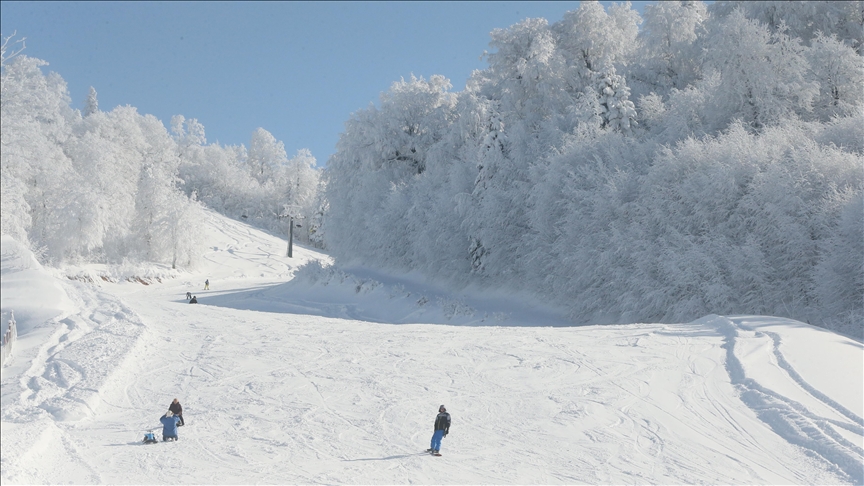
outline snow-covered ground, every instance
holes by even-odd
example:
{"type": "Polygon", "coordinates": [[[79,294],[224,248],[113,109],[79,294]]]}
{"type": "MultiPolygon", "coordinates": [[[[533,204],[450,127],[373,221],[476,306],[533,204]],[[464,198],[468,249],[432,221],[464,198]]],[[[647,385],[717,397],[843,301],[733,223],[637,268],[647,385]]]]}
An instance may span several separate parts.
{"type": "Polygon", "coordinates": [[[448,291],[413,276],[392,276],[366,269],[334,269],[326,255],[295,245],[293,260],[285,257],[286,241],[209,213],[206,240],[210,247],[195,274],[148,268],[149,283],[69,280],[62,275],[106,274],[107,268],[46,270],[10,238],[2,241],[2,309],[15,311],[21,336],[2,375],[2,483],[313,483],[386,484],[421,483],[662,483],[864,483],[864,349],[859,342],[799,322],[763,316],[708,316],[691,323],[567,327],[554,309],[531,306],[524,297],[448,291]],[[186,424],[177,443],[141,444],[175,396],[183,405],[186,424]],[[445,404],[454,419],[440,458],[425,455],[438,405],[445,404]],[[187,290],[198,296],[199,305],[186,304],[187,290]],[[211,291],[201,290],[209,277],[211,291]]]}

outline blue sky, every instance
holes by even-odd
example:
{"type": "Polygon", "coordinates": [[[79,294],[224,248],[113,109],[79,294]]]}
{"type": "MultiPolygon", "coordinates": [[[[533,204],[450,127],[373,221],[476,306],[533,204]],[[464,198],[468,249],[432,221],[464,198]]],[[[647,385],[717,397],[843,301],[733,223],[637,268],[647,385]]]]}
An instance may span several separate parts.
{"type": "MultiPolygon", "coordinates": [[[[96,87],[102,111],[121,105],[132,105],[142,114],[153,114],[169,126],[171,116],[178,114],[197,119],[205,126],[208,142],[247,145],[254,129],[263,127],[284,143],[290,157],[300,148],[309,148],[322,166],[334,151],[336,141],[351,113],[367,106],[400,77],[443,75],[451,80],[454,91],[461,91],[472,70],[487,67],[480,57],[487,48],[491,29],[507,27],[527,17],[544,17],[551,23],[560,20],[565,12],[579,7],[576,2],[4,2],[0,2],[0,21],[4,38],[17,31],[16,38],[26,37],[26,55],[49,61],[47,70],[59,73],[67,81],[74,108],[82,107],[90,86],[96,87]]],[[[646,2],[634,2],[634,7],[641,12],[646,2]]]]}

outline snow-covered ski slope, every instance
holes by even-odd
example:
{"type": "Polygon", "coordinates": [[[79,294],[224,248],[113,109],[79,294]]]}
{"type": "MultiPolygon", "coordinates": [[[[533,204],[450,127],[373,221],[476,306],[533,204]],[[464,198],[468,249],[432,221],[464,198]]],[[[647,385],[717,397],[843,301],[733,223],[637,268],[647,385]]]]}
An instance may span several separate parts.
{"type": "Polygon", "coordinates": [[[294,259],[285,258],[286,241],[210,213],[206,238],[209,248],[198,271],[155,284],[71,281],[40,265],[11,239],[3,238],[2,310],[15,309],[23,334],[2,377],[2,483],[198,483],[496,484],[649,483],[825,484],[864,482],[864,350],[859,342],[796,321],[760,316],[708,316],[691,323],[563,327],[554,310],[529,306],[521,296],[454,294],[416,279],[363,270],[334,271],[325,255],[295,245],[294,259]],[[177,443],[141,444],[175,396],[183,404],[186,424],[177,443]],[[445,404],[454,421],[439,458],[425,455],[439,404],[445,404]],[[199,305],[185,303],[186,290],[198,296],[199,305]],[[298,271],[305,262],[325,261],[298,271]],[[211,291],[201,290],[209,277],[211,291]]]}

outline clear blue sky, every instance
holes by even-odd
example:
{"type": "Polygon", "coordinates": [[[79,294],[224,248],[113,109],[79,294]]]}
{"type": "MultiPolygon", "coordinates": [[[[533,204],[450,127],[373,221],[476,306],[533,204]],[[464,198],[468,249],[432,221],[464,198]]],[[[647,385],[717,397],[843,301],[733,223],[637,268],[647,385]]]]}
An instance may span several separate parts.
{"type": "MultiPolygon", "coordinates": [[[[367,106],[400,77],[443,75],[451,80],[454,91],[461,91],[472,70],[487,67],[480,57],[487,48],[491,29],[507,27],[527,17],[544,17],[552,24],[579,6],[576,2],[23,2],[2,1],[0,9],[3,36],[26,37],[26,55],[49,61],[47,70],[57,72],[67,81],[74,108],[81,108],[91,85],[97,89],[100,109],[107,111],[119,105],[133,105],[140,113],[156,115],[168,127],[174,114],[197,119],[205,126],[208,142],[247,145],[254,128],[263,127],[284,143],[290,157],[300,148],[309,148],[322,166],[335,150],[335,143],[351,113],[367,106]]],[[[646,2],[633,2],[640,13],[646,2]]]]}

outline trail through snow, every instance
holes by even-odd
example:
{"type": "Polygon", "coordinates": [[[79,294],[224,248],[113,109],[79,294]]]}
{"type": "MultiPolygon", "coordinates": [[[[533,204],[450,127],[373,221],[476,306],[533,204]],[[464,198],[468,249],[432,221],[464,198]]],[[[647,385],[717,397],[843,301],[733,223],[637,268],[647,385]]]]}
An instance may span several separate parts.
{"type": "Polygon", "coordinates": [[[367,269],[336,270],[326,255],[296,245],[293,260],[285,257],[286,241],[209,213],[206,239],[210,246],[198,271],[150,285],[129,282],[96,284],[56,278],[10,239],[3,238],[3,310],[46,307],[45,312],[15,312],[25,330],[2,377],[2,483],[320,483],[379,484],[430,483],[460,484],[661,483],[815,484],[864,482],[864,349],[859,342],[795,321],[763,316],[708,316],[691,323],[568,327],[555,310],[531,305],[523,297],[449,291],[415,277],[387,275],[367,269]],[[141,444],[145,431],[160,427],[158,420],[175,396],[183,405],[186,424],[177,443],[141,444]],[[420,453],[429,446],[437,406],[444,403],[454,421],[439,459],[420,453]],[[199,305],[185,303],[187,290],[198,296],[199,305]],[[40,290],[51,289],[50,303],[39,297],[40,290]]]}

